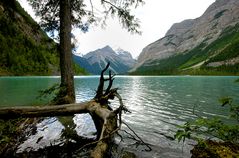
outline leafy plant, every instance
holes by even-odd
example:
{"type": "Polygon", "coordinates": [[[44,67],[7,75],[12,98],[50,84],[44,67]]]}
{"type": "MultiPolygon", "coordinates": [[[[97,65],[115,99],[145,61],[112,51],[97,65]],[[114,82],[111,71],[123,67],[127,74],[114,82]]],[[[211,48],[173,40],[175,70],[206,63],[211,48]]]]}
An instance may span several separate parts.
{"type": "Polygon", "coordinates": [[[44,90],[40,90],[39,93],[39,94],[36,99],[40,99],[51,98],[50,100],[52,100],[49,102],[53,103],[56,99],[56,98],[58,95],[60,91],[60,85],[61,84],[57,83],[48,88],[44,90]]]}
{"type": "Polygon", "coordinates": [[[226,142],[236,143],[235,144],[239,143],[239,105],[237,105],[233,104],[233,99],[229,97],[226,97],[219,99],[219,103],[220,102],[222,107],[229,106],[230,116],[229,116],[234,122],[230,124],[229,123],[225,123],[225,121],[220,118],[216,117],[210,118],[204,118],[197,115],[198,119],[195,120],[190,122],[187,122],[183,125],[178,127],[180,128],[176,133],[174,137],[180,142],[181,140],[185,141],[186,138],[191,139],[193,139],[199,142],[202,142],[199,140],[203,140],[206,138],[216,138],[226,142]]]}
{"type": "Polygon", "coordinates": [[[53,93],[54,93],[59,90],[59,86],[60,87],[58,83],[55,84],[49,88],[44,90],[40,90],[39,93],[40,93],[38,97],[38,98],[45,97],[53,93]]]}

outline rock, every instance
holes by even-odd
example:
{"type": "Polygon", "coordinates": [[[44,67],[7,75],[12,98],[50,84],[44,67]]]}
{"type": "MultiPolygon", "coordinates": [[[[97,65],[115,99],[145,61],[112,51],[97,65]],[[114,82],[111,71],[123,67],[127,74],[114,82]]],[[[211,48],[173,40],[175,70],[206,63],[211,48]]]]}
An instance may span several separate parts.
{"type": "Polygon", "coordinates": [[[132,71],[136,70],[138,68],[143,65],[155,60],[159,60],[168,58],[176,54],[183,53],[194,48],[202,43],[202,42],[208,45],[218,38],[222,31],[229,26],[234,26],[239,20],[239,0],[216,0],[205,12],[203,15],[195,19],[185,20],[179,23],[173,24],[171,28],[169,29],[164,37],[150,44],[144,48],[139,56],[136,64],[132,71]]]}
{"type": "Polygon", "coordinates": [[[199,144],[194,147],[191,151],[192,155],[191,157],[194,158],[209,158],[213,157],[220,158],[231,157],[235,157],[235,158],[239,156],[239,146],[235,144],[228,142],[217,142],[209,140],[208,140],[203,143],[205,144],[199,144]]]}
{"type": "Polygon", "coordinates": [[[102,69],[106,66],[109,61],[110,63],[110,69],[113,73],[118,74],[126,73],[126,72],[134,66],[135,62],[135,61],[130,53],[121,49],[119,49],[115,51],[109,46],[105,46],[105,47],[92,51],[81,57],[76,55],[73,56],[75,62],[92,74],[100,74],[102,69]]]}
{"type": "Polygon", "coordinates": [[[124,151],[123,155],[122,153],[122,158],[136,158],[136,155],[133,153],[128,151],[124,151]]]}

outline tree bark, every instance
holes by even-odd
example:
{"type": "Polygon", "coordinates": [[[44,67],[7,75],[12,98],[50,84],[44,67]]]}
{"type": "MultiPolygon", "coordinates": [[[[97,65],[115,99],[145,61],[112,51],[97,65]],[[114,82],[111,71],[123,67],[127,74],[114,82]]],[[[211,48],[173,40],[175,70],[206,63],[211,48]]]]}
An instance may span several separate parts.
{"type": "Polygon", "coordinates": [[[91,153],[91,157],[94,158],[101,158],[105,157],[106,153],[108,152],[108,148],[111,142],[112,142],[112,138],[114,133],[117,129],[117,118],[118,110],[114,111],[109,110],[106,106],[102,106],[101,104],[94,100],[89,101],[83,103],[69,104],[49,106],[36,106],[22,107],[0,108],[0,119],[12,119],[22,117],[30,118],[31,117],[38,117],[61,116],[71,116],[75,114],[88,113],[89,113],[94,121],[97,131],[98,139],[97,137],[98,142],[96,146],[91,153]]]}
{"type": "Polygon", "coordinates": [[[70,0],[60,0],[60,58],[61,78],[61,90],[59,94],[59,99],[61,99],[57,102],[61,104],[74,103],[75,101],[75,97],[74,82],[74,78],[72,62],[71,33],[71,13],[70,0]]]}
{"type": "Polygon", "coordinates": [[[29,106],[4,108],[0,108],[0,119],[12,119],[22,117],[30,118],[35,117],[41,117],[66,116],[70,116],[75,114],[86,113],[89,111],[87,109],[92,103],[93,105],[92,101],[88,101],[90,102],[77,103],[73,104],[54,105],[46,106],[29,106]]]}
{"type": "Polygon", "coordinates": [[[121,96],[117,93],[117,89],[111,89],[114,79],[114,75],[109,74],[109,76],[106,80],[104,77],[104,73],[109,66],[108,64],[101,74],[99,85],[97,90],[96,95],[92,100],[85,102],[81,103],[69,104],[58,105],[42,106],[30,106],[20,107],[0,108],[0,119],[10,119],[22,117],[38,117],[61,116],[68,116],[76,114],[86,113],[90,114],[94,122],[95,126],[97,130],[97,144],[91,153],[91,158],[101,158],[105,157],[113,137],[114,133],[120,128],[121,120],[121,114],[123,110],[127,112],[127,108],[123,104],[121,96]],[[114,99],[116,96],[119,100],[120,106],[114,110],[109,106],[109,99],[114,99]],[[103,89],[105,81],[108,81],[108,86],[106,90],[103,89]],[[117,117],[119,117],[119,127],[117,124],[117,117]]]}

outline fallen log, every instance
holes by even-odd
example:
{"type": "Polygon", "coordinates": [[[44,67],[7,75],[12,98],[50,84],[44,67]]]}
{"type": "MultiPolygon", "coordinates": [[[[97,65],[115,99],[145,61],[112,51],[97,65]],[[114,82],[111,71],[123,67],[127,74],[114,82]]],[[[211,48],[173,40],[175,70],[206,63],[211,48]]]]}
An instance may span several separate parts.
{"type": "Polygon", "coordinates": [[[0,108],[0,119],[12,119],[22,117],[30,118],[35,117],[40,117],[67,116],[71,116],[75,114],[87,113],[87,107],[90,106],[92,101],[87,101],[89,102],[70,104],[59,105],[41,106],[28,106],[16,107],[0,108]]]}
{"type": "Polygon", "coordinates": [[[109,67],[109,62],[103,71],[102,69],[98,88],[96,92],[96,96],[91,100],[86,102],[80,103],[59,105],[41,106],[14,107],[6,108],[0,108],[0,119],[10,119],[22,117],[40,117],[63,116],[68,116],[76,114],[89,113],[94,121],[95,126],[97,130],[97,142],[96,146],[91,153],[91,158],[101,158],[105,156],[108,150],[109,146],[112,141],[113,136],[116,131],[120,128],[122,111],[128,111],[126,107],[124,106],[120,95],[118,94],[117,89],[111,89],[113,83],[114,77],[109,70],[109,77],[104,79],[104,73],[109,67]],[[120,106],[114,110],[109,106],[109,100],[115,98],[116,96],[119,100],[120,106]],[[106,90],[104,90],[104,85],[105,81],[108,81],[108,86],[106,90]],[[119,126],[117,119],[119,116],[119,126]]]}

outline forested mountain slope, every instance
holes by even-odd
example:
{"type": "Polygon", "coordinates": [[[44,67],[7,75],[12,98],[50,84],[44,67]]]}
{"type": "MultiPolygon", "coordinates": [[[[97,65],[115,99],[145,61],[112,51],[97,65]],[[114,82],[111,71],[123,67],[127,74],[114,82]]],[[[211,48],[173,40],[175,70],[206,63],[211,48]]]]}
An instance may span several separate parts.
{"type": "MultiPolygon", "coordinates": [[[[57,48],[57,44],[50,38],[47,35],[33,19],[24,10],[16,0],[1,0],[0,3],[0,67],[0,75],[58,75],[60,70],[59,69],[59,58],[57,48]]],[[[76,66],[77,73],[83,74],[82,73],[83,70],[76,66]]]]}
{"type": "Polygon", "coordinates": [[[139,57],[136,65],[131,72],[133,74],[158,75],[163,74],[163,75],[172,74],[192,74],[215,75],[239,75],[239,0],[216,0],[205,12],[202,16],[196,19],[185,20],[184,22],[174,24],[168,31],[164,37],[153,43],[145,47],[139,57]]]}

